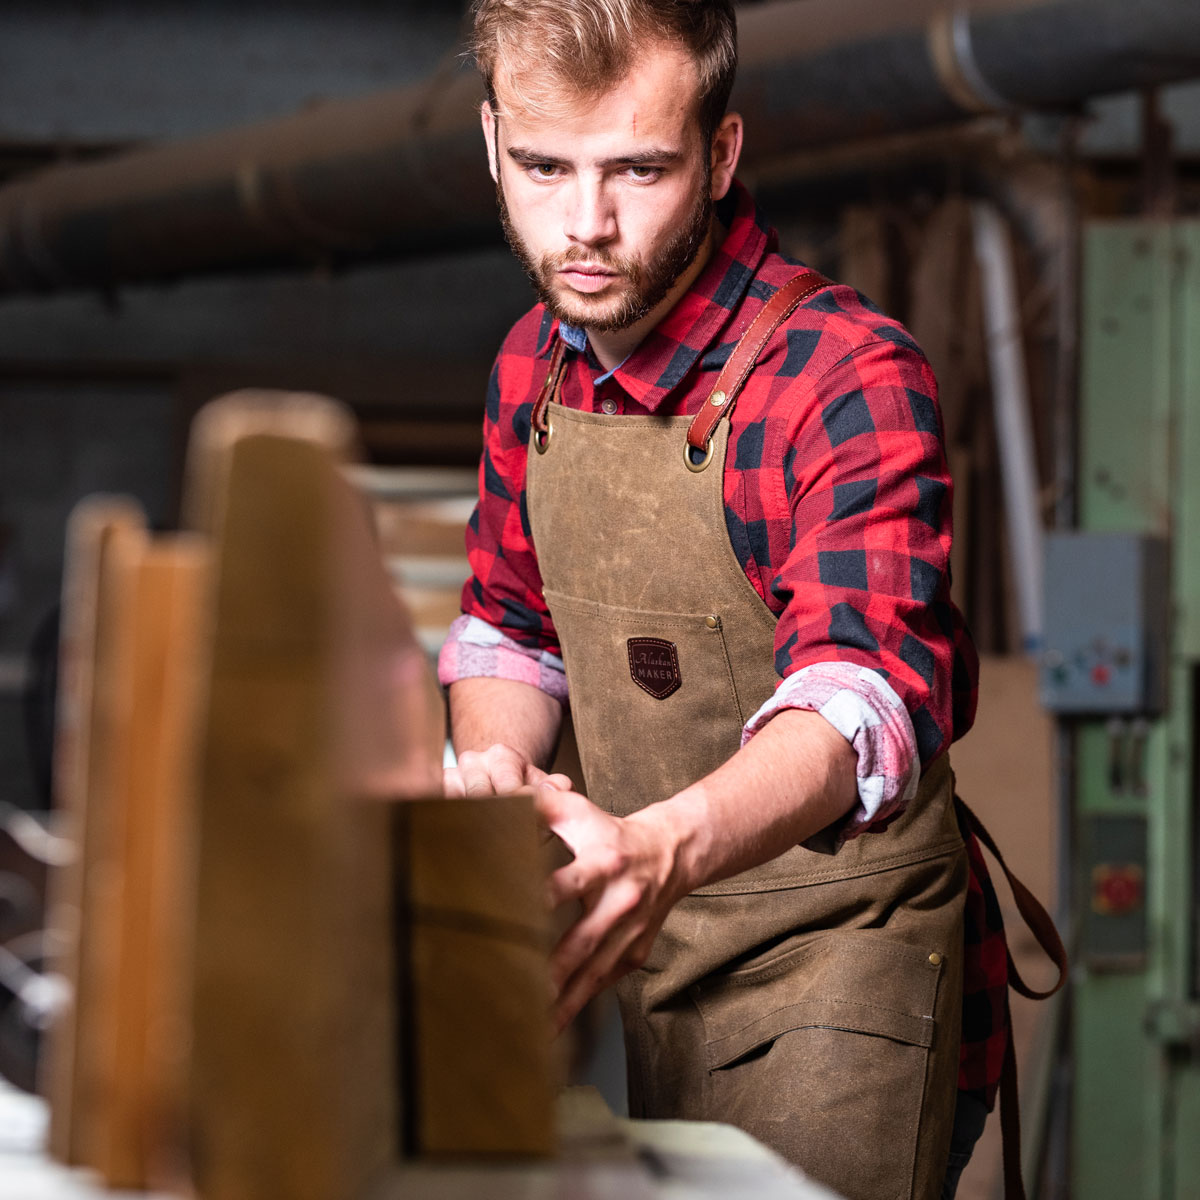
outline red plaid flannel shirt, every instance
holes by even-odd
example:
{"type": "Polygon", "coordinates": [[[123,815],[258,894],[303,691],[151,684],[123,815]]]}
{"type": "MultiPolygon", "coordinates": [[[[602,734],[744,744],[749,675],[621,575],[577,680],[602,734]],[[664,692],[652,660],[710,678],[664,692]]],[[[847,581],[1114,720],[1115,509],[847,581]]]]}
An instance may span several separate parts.
{"type": "MultiPolygon", "coordinates": [[[[922,765],[929,764],[972,725],[979,667],[970,635],[948,595],[952,497],[935,382],[926,359],[906,331],[849,287],[825,289],[799,307],[770,342],[734,407],[724,481],[727,527],[732,547],[754,587],[777,618],[775,667],[782,679],[811,664],[841,662],[867,667],[884,677],[909,713],[922,765]]],[[[725,360],[765,300],[797,272],[798,264],[777,253],[777,237],[744,189],[737,185],[719,212],[728,233],[693,286],[628,359],[596,384],[602,369],[589,354],[571,354],[560,398],[568,407],[612,413],[692,414],[703,404],[725,360]]],[[[468,552],[474,574],[463,590],[463,610],[550,663],[561,653],[545,603],[525,506],[524,473],[532,409],[558,327],[539,304],[516,324],[502,347],[488,391],[479,503],[468,529],[468,552]]],[[[971,870],[967,899],[963,1026],[959,1086],[993,1104],[1007,1036],[1006,949],[999,908],[976,839],[964,830],[971,870]]]]}

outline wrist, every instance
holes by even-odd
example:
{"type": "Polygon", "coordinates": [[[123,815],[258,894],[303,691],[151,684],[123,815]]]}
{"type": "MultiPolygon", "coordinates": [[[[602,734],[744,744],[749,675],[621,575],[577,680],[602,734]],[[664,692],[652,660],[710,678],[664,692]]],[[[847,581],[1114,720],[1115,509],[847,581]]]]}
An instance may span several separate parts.
{"type": "Polygon", "coordinates": [[[710,856],[711,828],[706,816],[702,784],[695,784],[673,797],[650,805],[626,818],[643,830],[661,852],[660,868],[663,886],[680,898],[706,883],[706,864],[710,856]]]}

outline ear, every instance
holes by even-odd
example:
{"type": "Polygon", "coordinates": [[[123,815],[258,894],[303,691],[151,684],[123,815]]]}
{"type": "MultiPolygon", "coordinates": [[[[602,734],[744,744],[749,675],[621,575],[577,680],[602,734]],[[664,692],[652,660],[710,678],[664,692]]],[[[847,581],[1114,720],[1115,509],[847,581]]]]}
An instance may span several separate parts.
{"type": "Polygon", "coordinates": [[[743,139],[743,122],[739,113],[726,113],[714,134],[711,151],[712,176],[711,197],[715,202],[724,197],[731,187],[741,151],[743,139]]]}
{"type": "Polygon", "coordinates": [[[485,140],[490,173],[494,181],[498,182],[498,165],[496,155],[496,141],[497,119],[493,111],[489,100],[483,100],[480,111],[482,128],[485,140]]]}

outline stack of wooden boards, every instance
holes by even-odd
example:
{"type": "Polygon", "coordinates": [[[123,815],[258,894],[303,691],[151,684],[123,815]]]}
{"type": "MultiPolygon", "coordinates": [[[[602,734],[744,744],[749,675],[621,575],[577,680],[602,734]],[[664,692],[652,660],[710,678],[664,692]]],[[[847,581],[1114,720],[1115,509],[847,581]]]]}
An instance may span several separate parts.
{"type": "Polygon", "coordinates": [[[341,408],[319,397],[242,392],[217,401],[199,416],[189,450],[185,533],[151,536],[138,510],[125,500],[92,499],[73,518],[65,594],[58,763],[59,804],[81,847],[77,860],[56,879],[50,919],[68,949],[59,965],[75,994],[49,1045],[50,1150],[61,1162],[93,1168],[110,1187],[148,1187],[214,1199],[325,1200],[366,1196],[405,1154],[551,1154],[557,1078],[549,1034],[545,854],[528,797],[479,802],[426,799],[438,791],[444,734],[440,696],[382,562],[363,503],[340,470],[354,431],[341,408]]]}

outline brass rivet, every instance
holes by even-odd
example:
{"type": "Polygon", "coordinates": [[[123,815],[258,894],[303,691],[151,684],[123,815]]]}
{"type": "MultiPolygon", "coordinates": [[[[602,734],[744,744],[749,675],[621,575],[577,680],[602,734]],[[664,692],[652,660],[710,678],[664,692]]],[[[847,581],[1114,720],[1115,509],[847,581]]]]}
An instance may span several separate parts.
{"type": "Polygon", "coordinates": [[[710,403],[715,407],[719,407],[725,403],[726,397],[726,393],[718,389],[713,392],[710,397],[710,403]]]}
{"type": "Polygon", "coordinates": [[[942,956],[938,953],[934,952],[929,955],[928,960],[931,965],[936,967],[940,965],[942,961],[942,956]]]}
{"type": "Polygon", "coordinates": [[[706,626],[710,629],[715,630],[719,624],[719,620],[717,616],[713,615],[708,615],[705,620],[706,626]]]}

